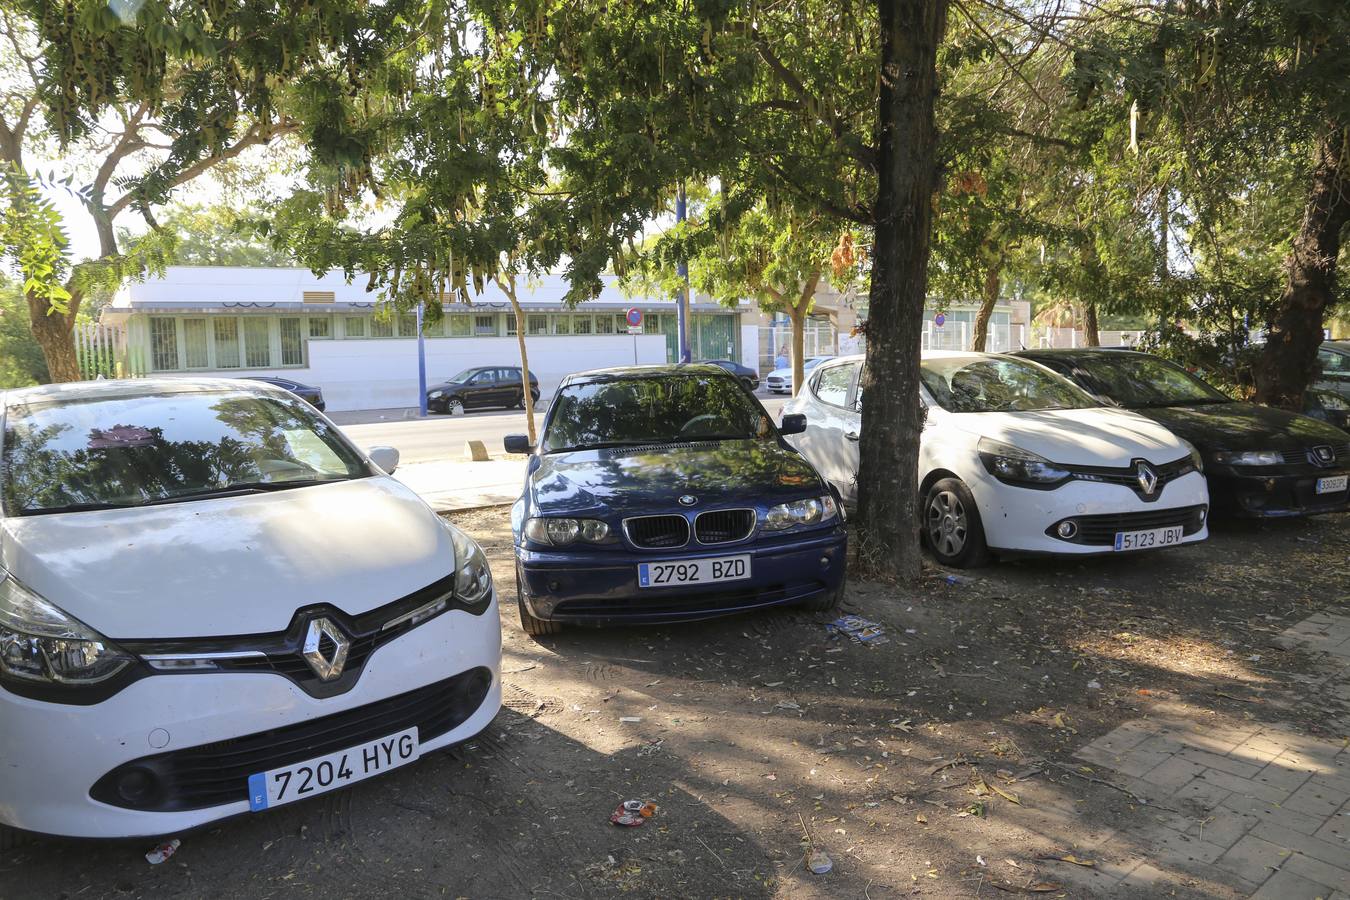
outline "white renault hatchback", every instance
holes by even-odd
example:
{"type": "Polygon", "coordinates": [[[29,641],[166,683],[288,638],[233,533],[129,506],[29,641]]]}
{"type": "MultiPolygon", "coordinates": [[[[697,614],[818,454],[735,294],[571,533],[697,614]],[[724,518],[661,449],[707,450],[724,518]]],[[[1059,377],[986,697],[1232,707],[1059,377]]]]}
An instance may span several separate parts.
{"type": "MultiPolygon", "coordinates": [[[[983,562],[990,552],[1086,554],[1147,550],[1201,541],[1207,537],[1208,492],[1196,449],[1157,423],[1125,410],[1106,408],[1068,380],[1032,362],[1000,354],[926,353],[921,365],[921,401],[927,411],[919,459],[922,537],[939,563],[969,567],[983,562]]],[[[789,439],[841,493],[846,505],[855,504],[862,402],[860,379],[864,357],[855,355],[820,365],[807,381],[807,388],[783,407],[782,414],[805,414],[807,430],[789,439]]]]}
{"type": "Polygon", "coordinates": [[[159,835],[300,800],[386,772],[481,731],[500,709],[500,626],[489,568],[480,548],[389,475],[398,453],[384,448],[367,458],[311,406],[278,388],[245,381],[135,380],[62,385],[9,391],[0,400],[0,844],[15,840],[21,830],[68,836],[110,837],[159,835]]]}

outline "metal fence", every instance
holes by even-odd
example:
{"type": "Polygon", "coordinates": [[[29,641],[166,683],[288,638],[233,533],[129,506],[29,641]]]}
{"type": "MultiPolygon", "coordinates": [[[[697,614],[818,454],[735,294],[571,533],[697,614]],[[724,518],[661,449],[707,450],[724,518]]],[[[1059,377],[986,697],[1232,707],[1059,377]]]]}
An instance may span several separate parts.
{"type": "Polygon", "coordinates": [[[137,373],[130,371],[127,362],[127,346],[125,326],[96,323],[81,323],[73,328],[73,337],[77,358],[82,376],[86,379],[93,379],[102,376],[108,378],[129,377],[137,373]]]}
{"type": "MultiPolygon", "coordinates": [[[[927,321],[921,339],[921,349],[928,350],[965,351],[972,349],[973,333],[970,323],[963,321],[955,321],[939,327],[932,321],[927,321]]],[[[1008,352],[1028,347],[1026,325],[1015,325],[990,323],[986,337],[986,352],[1008,352]]]]}
{"type": "MultiPolygon", "coordinates": [[[[761,325],[759,329],[759,367],[762,374],[777,369],[776,360],[780,354],[789,356],[792,343],[792,331],[790,323],[761,325]]],[[[831,321],[809,318],[804,327],[804,358],[835,355],[839,352],[837,332],[831,321]]]]}

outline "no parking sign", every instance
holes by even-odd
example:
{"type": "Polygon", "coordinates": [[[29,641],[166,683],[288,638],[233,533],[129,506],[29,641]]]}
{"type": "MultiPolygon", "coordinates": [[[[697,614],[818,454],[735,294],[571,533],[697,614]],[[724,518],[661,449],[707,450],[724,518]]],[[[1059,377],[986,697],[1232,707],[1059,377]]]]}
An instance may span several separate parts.
{"type": "Polygon", "coordinates": [[[626,320],[628,333],[636,335],[643,333],[643,313],[641,309],[635,307],[627,309],[626,316],[626,320]]]}

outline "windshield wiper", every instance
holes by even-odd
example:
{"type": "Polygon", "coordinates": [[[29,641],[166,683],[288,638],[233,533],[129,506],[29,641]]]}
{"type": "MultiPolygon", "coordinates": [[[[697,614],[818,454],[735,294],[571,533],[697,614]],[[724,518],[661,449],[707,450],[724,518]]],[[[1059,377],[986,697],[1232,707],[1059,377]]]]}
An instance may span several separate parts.
{"type": "Polygon", "coordinates": [[[50,507],[22,508],[18,511],[20,516],[28,516],[86,511],[130,508],[141,504],[102,502],[84,502],[50,507]]]}
{"type": "Polygon", "coordinates": [[[332,483],[351,479],[344,477],[315,478],[265,482],[240,482],[218,487],[197,489],[173,494],[147,501],[143,505],[159,505],[177,502],[245,494],[262,493],[332,483]]]}
{"type": "Polygon", "coordinates": [[[604,441],[586,444],[547,449],[548,454],[597,450],[634,446],[644,446],[669,442],[655,439],[649,440],[604,441]]]}
{"type": "Polygon", "coordinates": [[[755,436],[744,434],[707,434],[703,435],[681,435],[676,442],[726,441],[735,440],[751,440],[755,436]]]}
{"type": "Polygon", "coordinates": [[[1182,399],[1142,404],[1133,408],[1162,408],[1219,404],[1235,402],[1226,398],[1196,398],[1194,399],[1182,399]]]}

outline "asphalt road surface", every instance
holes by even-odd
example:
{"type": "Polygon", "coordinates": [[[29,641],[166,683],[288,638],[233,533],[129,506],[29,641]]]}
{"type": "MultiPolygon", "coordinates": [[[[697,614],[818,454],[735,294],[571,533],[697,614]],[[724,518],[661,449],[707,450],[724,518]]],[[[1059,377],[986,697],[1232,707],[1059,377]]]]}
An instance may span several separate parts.
{"type": "MultiPolygon", "coordinates": [[[[417,419],[415,410],[386,410],[367,413],[334,413],[332,417],[359,447],[390,446],[400,450],[400,465],[462,459],[465,441],[481,440],[490,454],[497,456],[503,453],[503,439],[506,434],[527,432],[526,414],[519,411],[493,411],[471,412],[458,416],[432,415],[425,419],[417,419]]],[[[776,419],[786,396],[759,396],[769,414],[776,419]]],[[[544,411],[536,411],[537,424],[542,425],[544,411]]]]}

